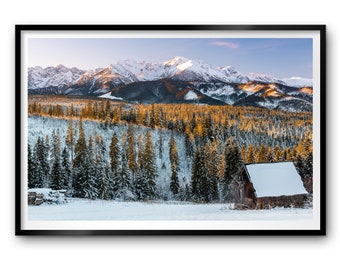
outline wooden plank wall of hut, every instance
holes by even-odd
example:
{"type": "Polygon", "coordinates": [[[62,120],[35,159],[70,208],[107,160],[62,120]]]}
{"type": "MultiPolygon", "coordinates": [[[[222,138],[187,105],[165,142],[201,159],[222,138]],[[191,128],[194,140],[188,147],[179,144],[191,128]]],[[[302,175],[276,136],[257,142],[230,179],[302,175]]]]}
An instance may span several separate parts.
{"type": "Polygon", "coordinates": [[[305,203],[307,200],[307,195],[305,194],[300,194],[298,195],[287,196],[269,197],[263,197],[257,198],[256,203],[256,209],[267,209],[277,207],[286,207],[284,208],[291,207],[303,207],[305,203]]]}

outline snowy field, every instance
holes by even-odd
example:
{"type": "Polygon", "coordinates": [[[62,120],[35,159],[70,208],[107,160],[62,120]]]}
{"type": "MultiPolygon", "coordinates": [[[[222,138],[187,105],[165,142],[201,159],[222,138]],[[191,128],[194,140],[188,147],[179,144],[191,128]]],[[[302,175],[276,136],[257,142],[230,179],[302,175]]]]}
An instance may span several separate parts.
{"type": "Polygon", "coordinates": [[[229,206],[225,204],[200,204],[172,202],[156,203],[132,202],[104,201],[97,200],[93,201],[82,199],[73,199],[71,202],[59,205],[49,205],[45,204],[38,206],[28,206],[28,220],[36,221],[41,220],[61,220],[65,221],[72,220],[163,220],[214,220],[237,221],[248,220],[252,221],[261,220],[288,220],[309,220],[313,218],[313,208],[304,209],[278,208],[267,210],[245,210],[239,211],[235,210],[231,210],[229,206]]]}

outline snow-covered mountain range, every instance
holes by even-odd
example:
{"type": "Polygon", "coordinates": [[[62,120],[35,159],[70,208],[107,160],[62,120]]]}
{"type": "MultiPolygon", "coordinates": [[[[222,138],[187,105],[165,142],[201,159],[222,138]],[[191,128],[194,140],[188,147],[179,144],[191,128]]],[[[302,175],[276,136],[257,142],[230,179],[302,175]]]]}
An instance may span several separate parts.
{"type": "Polygon", "coordinates": [[[166,62],[139,62],[132,60],[119,61],[104,68],[98,68],[94,70],[81,70],[77,68],[68,68],[62,65],[44,68],[38,66],[28,68],[28,94],[58,94],[91,95],[136,102],[153,102],[164,103],[193,102],[193,101],[210,104],[226,104],[255,106],[288,110],[308,111],[312,110],[313,80],[295,77],[279,79],[269,75],[255,74],[244,75],[231,66],[214,67],[199,60],[192,60],[181,57],[176,57],[166,62]]]}

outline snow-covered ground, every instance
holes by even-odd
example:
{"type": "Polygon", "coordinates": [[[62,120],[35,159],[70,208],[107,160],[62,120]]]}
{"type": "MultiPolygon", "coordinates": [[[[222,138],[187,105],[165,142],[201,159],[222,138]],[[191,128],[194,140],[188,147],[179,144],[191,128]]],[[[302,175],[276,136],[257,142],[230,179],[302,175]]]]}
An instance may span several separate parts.
{"type": "Polygon", "coordinates": [[[62,221],[73,220],[145,220],[193,220],[238,221],[242,221],[246,220],[253,221],[272,221],[311,220],[313,217],[313,208],[306,209],[288,208],[276,208],[268,210],[232,210],[227,204],[201,204],[170,202],[132,202],[104,201],[98,200],[94,201],[82,199],[72,199],[69,203],[58,205],[51,205],[45,204],[38,206],[28,206],[28,220],[37,221],[58,220],[62,221]]]}

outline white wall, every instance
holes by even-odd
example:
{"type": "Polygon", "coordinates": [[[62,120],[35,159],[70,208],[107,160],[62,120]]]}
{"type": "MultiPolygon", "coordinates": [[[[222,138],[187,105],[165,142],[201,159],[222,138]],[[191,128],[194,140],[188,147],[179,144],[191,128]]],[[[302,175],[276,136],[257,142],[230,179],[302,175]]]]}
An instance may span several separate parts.
{"type": "Polygon", "coordinates": [[[0,131],[1,137],[0,151],[2,156],[0,180],[2,184],[0,199],[1,212],[0,225],[0,265],[3,270],[6,266],[12,269],[99,269],[106,266],[115,269],[120,266],[124,269],[137,269],[141,268],[156,269],[184,268],[193,269],[239,268],[266,269],[275,264],[276,269],[319,269],[337,262],[340,243],[339,234],[339,210],[335,206],[335,197],[340,181],[335,173],[336,151],[340,149],[337,133],[339,106],[335,106],[339,99],[340,88],[336,83],[340,69],[335,64],[340,62],[339,55],[340,46],[339,17],[334,1],[298,1],[294,0],[276,1],[253,0],[223,1],[213,0],[197,2],[180,0],[164,1],[138,1],[122,0],[82,1],[60,0],[56,1],[38,0],[22,1],[12,0],[3,2],[0,9],[1,31],[0,42],[1,114],[4,124],[0,131]],[[32,24],[30,23],[51,24],[58,23],[67,24],[71,23],[94,24],[152,23],[241,24],[327,24],[327,51],[328,59],[327,85],[328,101],[327,108],[329,152],[327,156],[328,208],[328,237],[146,237],[75,237],[71,238],[61,237],[14,237],[14,24],[32,24]]]}

